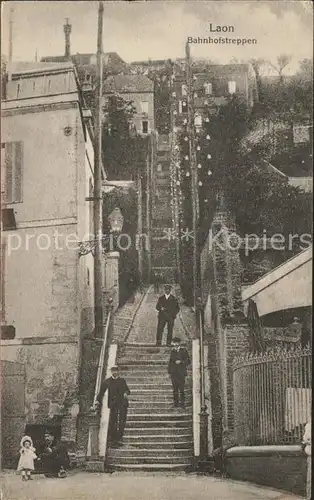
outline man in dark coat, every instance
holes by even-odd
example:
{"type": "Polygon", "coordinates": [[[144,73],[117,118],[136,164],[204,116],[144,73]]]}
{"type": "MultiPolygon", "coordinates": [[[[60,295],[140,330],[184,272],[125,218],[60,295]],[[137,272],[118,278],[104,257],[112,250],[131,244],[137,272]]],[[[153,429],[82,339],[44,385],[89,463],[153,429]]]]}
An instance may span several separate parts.
{"type": "Polygon", "coordinates": [[[66,449],[64,445],[59,441],[56,438],[50,430],[46,430],[44,437],[45,442],[41,453],[39,454],[39,458],[41,462],[41,466],[46,477],[66,477],[66,471],[69,467],[70,462],[68,454],[66,449]]]}
{"type": "Polygon", "coordinates": [[[97,398],[98,406],[101,405],[106,390],[108,390],[108,408],[110,409],[109,432],[109,441],[112,446],[122,446],[122,441],[127,418],[128,402],[128,395],[130,395],[130,391],[125,379],[119,376],[119,370],[117,366],[113,366],[111,369],[111,377],[105,380],[102,384],[97,398]]]}
{"type": "Polygon", "coordinates": [[[172,285],[165,285],[165,294],[159,297],[156,308],[159,313],[158,318],[156,345],[160,346],[162,342],[162,337],[165,326],[167,325],[168,330],[167,335],[167,345],[171,345],[173,329],[175,319],[180,310],[179,305],[177,300],[171,293],[172,285]]]}
{"type": "Polygon", "coordinates": [[[181,342],[180,338],[175,337],[173,340],[173,348],[171,352],[169,361],[168,366],[168,372],[171,378],[173,388],[174,406],[176,407],[180,406],[185,409],[185,395],[184,391],[185,387],[185,378],[187,374],[187,367],[190,363],[189,355],[186,348],[181,346],[181,342]]]}

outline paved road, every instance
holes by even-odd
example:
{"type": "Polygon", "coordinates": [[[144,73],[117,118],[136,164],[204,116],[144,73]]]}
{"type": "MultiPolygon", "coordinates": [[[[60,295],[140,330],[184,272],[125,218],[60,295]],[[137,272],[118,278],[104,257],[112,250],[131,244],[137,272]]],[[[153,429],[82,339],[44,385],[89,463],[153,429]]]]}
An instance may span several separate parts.
{"type": "Polygon", "coordinates": [[[98,474],[82,472],[72,472],[66,479],[47,479],[43,476],[35,476],[32,482],[22,482],[20,477],[13,473],[8,473],[0,476],[2,489],[1,500],[183,500],[296,500],[301,498],[271,489],[257,486],[247,483],[210,477],[198,476],[194,474],[168,474],[138,473],[134,475],[130,473],[98,474]]]}

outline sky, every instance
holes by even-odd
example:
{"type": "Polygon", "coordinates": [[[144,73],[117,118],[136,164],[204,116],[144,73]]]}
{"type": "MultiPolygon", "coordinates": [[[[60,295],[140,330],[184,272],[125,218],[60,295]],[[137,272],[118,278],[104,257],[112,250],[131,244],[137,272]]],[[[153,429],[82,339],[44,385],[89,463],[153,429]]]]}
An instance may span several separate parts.
{"type": "MultiPolygon", "coordinates": [[[[197,37],[217,36],[209,31],[210,24],[234,26],[234,32],[227,35],[238,38],[256,38],[257,45],[232,45],[194,44],[190,46],[192,57],[211,59],[222,64],[235,59],[242,61],[252,58],[264,58],[274,62],[277,56],[284,53],[292,56],[292,60],[285,73],[293,73],[297,69],[299,60],[312,56],[313,24],[313,7],[311,1],[273,0],[269,1],[259,0],[227,0],[211,1],[205,0],[185,1],[179,0],[129,1],[104,1],[104,29],[103,44],[105,52],[115,51],[127,62],[138,60],[174,58],[184,56],[185,44],[188,36],[197,37]]],[[[10,8],[13,8],[13,61],[34,61],[36,50],[39,59],[44,56],[64,54],[64,41],[63,26],[65,18],[69,18],[72,25],[71,46],[71,53],[91,53],[96,51],[98,2],[91,1],[8,1],[2,3],[2,53],[8,55],[8,22],[10,8]]]]}

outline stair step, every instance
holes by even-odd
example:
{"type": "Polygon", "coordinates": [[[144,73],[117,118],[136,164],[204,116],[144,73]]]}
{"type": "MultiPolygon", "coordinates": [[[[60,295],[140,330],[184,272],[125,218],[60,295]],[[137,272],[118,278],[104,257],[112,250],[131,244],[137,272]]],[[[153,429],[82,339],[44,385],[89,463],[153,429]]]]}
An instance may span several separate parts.
{"type": "Polygon", "coordinates": [[[191,463],[185,464],[187,463],[171,464],[173,463],[157,464],[150,464],[139,463],[135,464],[129,464],[125,465],[121,464],[114,464],[112,465],[115,470],[128,471],[144,471],[148,472],[159,471],[169,472],[174,471],[184,471],[190,468],[191,463]]]}
{"type": "MultiPolygon", "coordinates": [[[[146,413],[146,412],[155,413],[159,414],[164,412],[165,413],[169,412],[173,413],[177,413],[178,411],[173,405],[172,401],[168,403],[169,402],[161,402],[158,404],[148,404],[148,402],[142,401],[134,401],[130,399],[129,404],[129,412],[146,413]]],[[[186,403],[186,412],[191,414],[192,408],[191,401],[187,400],[186,403]]]]}
{"type": "Polygon", "coordinates": [[[181,428],[182,427],[176,428],[171,426],[169,427],[160,427],[159,425],[155,425],[155,427],[149,427],[145,425],[141,427],[127,427],[125,430],[124,438],[135,438],[140,439],[145,438],[148,436],[156,436],[157,439],[160,436],[169,436],[170,439],[179,438],[183,435],[189,435],[191,439],[193,435],[192,430],[192,425],[181,428]]]}
{"type": "Polygon", "coordinates": [[[161,440],[160,441],[149,439],[144,439],[143,437],[139,440],[140,439],[134,440],[136,439],[125,438],[124,441],[127,446],[129,446],[141,449],[164,449],[162,450],[171,449],[186,449],[193,450],[193,443],[191,439],[181,439],[177,441],[173,441],[167,440],[169,441],[161,440]]]}
{"type": "Polygon", "coordinates": [[[128,385],[141,384],[145,386],[148,384],[150,385],[153,384],[167,384],[167,385],[172,382],[168,374],[163,374],[157,375],[155,374],[151,375],[143,374],[139,376],[140,375],[135,375],[131,373],[127,375],[127,381],[128,385]]]}
{"type": "Polygon", "coordinates": [[[177,428],[181,427],[188,428],[192,426],[191,419],[187,420],[182,419],[182,420],[175,419],[171,420],[172,419],[164,420],[166,419],[161,420],[157,419],[153,420],[146,419],[136,420],[132,420],[131,421],[129,417],[126,428],[156,428],[160,429],[167,428],[177,428]]]}
{"type": "Polygon", "coordinates": [[[175,457],[159,456],[145,457],[147,456],[125,457],[126,456],[107,458],[109,466],[111,463],[115,466],[119,465],[140,464],[176,464],[189,465],[192,460],[192,453],[188,456],[179,456],[175,457]]]}
{"type": "Polygon", "coordinates": [[[133,388],[132,393],[130,397],[133,399],[138,400],[152,401],[152,402],[156,401],[156,402],[161,400],[164,401],[164,400],[169,401],[173,401],[172,388],[162,389],[158,390],[157,388],[153,389],[133,388]]]}
{"type": "Polygon", "coordinates": [[[170,379],[168,382],[162,383],[158,383],[158,381],[154,382],[152,381],[149,383],[145,382],[145,381],[137,383],[137,381],[131,381],[130,384],[128,380],[128,385],[130,389],[139,390],[141,389],[152,390],[156,389],[161,390],[167,390],[171,389],[172,391],[172,385],[170,379]]]}
{"type": "Polygon", "coordinates": [[[114,459],[119,461],[120,458],[127,459],[129,458],[134,459],[145,456],[145,458],[167,458],[171,460],[176,459],[182,457],[191,457],[192,449],[181,448],[177,448],[169,450],[165,449],[155,448],[144,448],[128,447],[124,446],[123,448],[109,448],[107,455],[108,459],[114,459]]]}
{"type": "Polygon", "coordinates": [[[191,422],[192,417],[192,413],[179,413],[180,412],[172,413],[153,413],[149,412],[143,413],[129,413],[128,417],[128,421],[131,422],[136,421],[157,420],[161,423],[165,421],[179,421],[190,420],[191,422]]]}
{"type": "Polygon", "coordinates": [[[168,360],[157,360],[152,363],[152,360],[144,360],[144,359],[139,362],[138,360],[134,359],[128,359],[130,358],[124,359],[120,358],[118,361],[118,365],[121,370],[135,365],[140,369],[146,369],[146,367],[153,369],[156,369],[156,367],[163,366],[167,366],[168,364],[168,360]]]}

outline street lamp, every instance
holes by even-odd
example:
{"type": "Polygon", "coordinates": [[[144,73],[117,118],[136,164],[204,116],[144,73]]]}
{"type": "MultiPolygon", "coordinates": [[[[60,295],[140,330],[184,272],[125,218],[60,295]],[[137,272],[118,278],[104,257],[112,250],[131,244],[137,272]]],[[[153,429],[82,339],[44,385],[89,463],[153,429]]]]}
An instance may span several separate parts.
{"type": "Polygon", "coordinates": [[[108,217],[109,222],[111,227],[111,232],[115,233],[119,233],[121,232],[123,227],[124,219],[123,215],[119,207],[116,207],[110,214],[108,217]]]}

